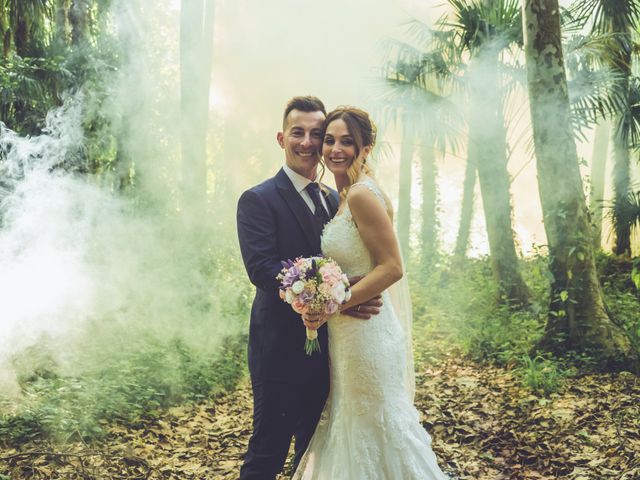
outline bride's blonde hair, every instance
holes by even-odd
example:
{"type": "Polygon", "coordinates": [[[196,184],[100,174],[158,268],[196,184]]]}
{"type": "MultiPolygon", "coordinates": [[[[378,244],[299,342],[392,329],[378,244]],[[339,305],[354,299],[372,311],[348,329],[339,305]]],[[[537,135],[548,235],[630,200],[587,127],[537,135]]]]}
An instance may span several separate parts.
{"type": "Polygon", "coordinates": [[[344,121],[350,134],[353,138],[356,150],[356,156],[347,171],[349,182],[347,186],[340,193],[341,200],[345,200],[349,189],[357,180],[361,172],[369,176],[373,176],[373,171],[367,164],[367,158],[362,156],[361,153],[365,147],[374,147],[376,138],[377,130],[368,113],[358,108],[351,106],[339,106],[328,114],[323,125],[323,138],[329,124],[336,120],[340,119],[344,121]]]}

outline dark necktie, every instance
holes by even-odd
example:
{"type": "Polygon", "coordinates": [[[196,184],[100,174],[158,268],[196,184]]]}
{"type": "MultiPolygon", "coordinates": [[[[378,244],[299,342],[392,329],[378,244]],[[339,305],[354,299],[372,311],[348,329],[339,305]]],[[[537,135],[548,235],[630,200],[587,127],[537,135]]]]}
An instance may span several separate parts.
{"type": "Polygon", "coordinates": [[[314,204],[315,208],[314,216],[321,228],[329,221],[329,217],[322,203],[320,196],[320,189],[319,184],[315,182],[312,182],[307,185],[306,189],[310,196],[314,204]]]}

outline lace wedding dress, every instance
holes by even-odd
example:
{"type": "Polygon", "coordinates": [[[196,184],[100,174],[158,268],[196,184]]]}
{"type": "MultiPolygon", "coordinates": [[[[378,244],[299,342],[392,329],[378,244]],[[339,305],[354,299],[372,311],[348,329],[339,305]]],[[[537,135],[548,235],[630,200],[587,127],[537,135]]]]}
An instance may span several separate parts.
{"type": "MultiPolygon", "coordinates": [[[[431,439],[419,422],[419,415],[413,404],[413,399],[406,386],[407,359],[404,330],[395,313],[388,290],[381,294],[384,304],[380,313],[369,320],[360,320],[338,314],[329,319],[330,393],[316,431],[293,477],[298,480],[439,480],[447,478],[438,467],[436,458],[430,447],[431,439]]],[[[349,208],[346,204],[343,212],[326,225],[322,238],[323,254],[335,260],[349,277],[368,273],[373,267],[372,261],[353,221],[349,208]]],[[[354,184],[351,188],[368,188],[385,204],[384,195],[371,179],[354,184]]]]}

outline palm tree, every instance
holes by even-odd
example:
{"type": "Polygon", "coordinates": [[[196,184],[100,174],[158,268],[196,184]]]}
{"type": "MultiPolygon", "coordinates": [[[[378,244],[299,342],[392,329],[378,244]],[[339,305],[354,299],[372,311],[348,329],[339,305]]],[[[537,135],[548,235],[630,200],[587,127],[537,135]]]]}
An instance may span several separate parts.
{"type": "MultiPolygon", "coordinates": [[[[452,21],[441,20],[438,32],[431,32],[432,40],[424,52],[405,44],[400,50],[395,70],[408,82],[436,97],[442,96],[442,90],[432,88],[433,83],[447,79],[450,87],[463,91],[471,110],[467,115],[468,149],[465,213],[471,212],[473,186],[476,170],[480,182],[491,255],[492,270],[499,286],[499,302],[528,305],[530,293],[520,274],[511,221],[510,178],[507,169],[508,153],[503,103],[508,87],[504,74],[500,72],[501,55],[521,43],[520,13],[517,0],[486,0],[482,1],[448,0],[454,13],[452,21]]],[[[413,33],[420,32],[419,22],[412,22],[413,33]]]]}
{"type": "Polygon", "coordinates": [[[618,326],[611,321],[605,305],[595,266],[593,245],[589,233],[588,214],[578,162],[561,39],[558,0],[524,0],[523,7],[524,42],[528,77],[529,93],[540,196],[549,249],[550,267],[553,278],[551,285],[551,300],[545,335],[540,344],[542,348],[563,354],[567,349],[592,353],[595,349],[606,361],[615,362],[621,358],[632,359],[635,354],[629,340],[618,326]]]}
{"type": "Polygon", "coordinates": [[[443,22],[443,26],[456,32],[456,44],[461,54],[468,53],[469,59],[466,73],[470,110],[468,118],[469,140],[468,150],[469,162],[476,167],[481,191],[491,255],[492,270],[500,288],[499,294],[504,301],[522,305],[529,304],[530,293],[520,274],[512,227],[512,213],[510,191],[511,180],[507,169],[508,155],[507,130],[504,112],[505,96],[509,87],[509,79],[501,70],[501,56],[514,48],[518,49],[522,42],[520,12],[517,0],[488,0],[478,1],[450,0],[455,20],[451,23],[443,22]]]}
{"type": "Polygon", "coordinates": [[[610,130],[610,125],[608,121],[603,119],[603,122],[597,124],[595,130],[590,179],[591,183],[589,206],[592,215],[592,219],[594,226],[594,245],[598,250],[601,246],[602,240],[602,201],[604,197],[606,166],[608,154],[610,130]]]}
{"type": "MultiPolygon", "coordinates": [[[[399,206],[398,211],[398,232],[401,246],[406,256],[409,246],[411,182],[412,161],[416,152],[420,160],[422,192],[421,223],[421,263],[426,266],[432,262],[438,250],[437,227],[437,172],[436,157],[448,150],[457,151],[462,121],[455,107],[448,98],[453,78],[440,52],[424,50],[402,42],[392,42],[390,49],[393,60],[388,63],[382,74],[387,86],[379,101],[385,107],[379,112],[383,123],[396,123],[402,130],[403,137],[401,146],[399,206]]],[[[409,22],[409,30],[421,44],[429,44],[433,32],[420,22],[409,22]]]]}
{"type": "MultiPolygon", "coordinates": [[[[611,50],[605,61],[611,70],[617,73],[618,77],[614,87],[625,100],[623,110],[615,117],[612,138],[614,157],[613,177],[614,181],[614,202],[613,213],[614,217],[623,213],[623,207],[617,208],[618,203],[623,204],[629,192],[630,172],[630,149],[640,134],[640,129],[630,114],[632,103],[630,87],[632,82],[631,68],[632,64],[632,53],[634,49],[633,32],[640,28],[640,0],[577,0],[570,9],[570,13],[576,24],[582,26],[591,23],[591,33],[600,35],[607,34],[614,36],[616,48],[611,50]]],[[[614,252],[619,255],[631,255],[630,239],[630,232],[626,226],[628,222],[616,221],[614,252]]]]}
{"type": "Polygon", "coordinates": [[[45,25],[52,12],[49,0],[2,0],[5,21],[4,32],[4,48],[7,53],[13,44],[16,54],[22,57],[33,56],[42,52],[43,47],[48,41],[48,33],[45,25]]]}
{"type": "Polygon", "coordinates": [[[465,172],[463,186],[463,193],[458,231],[453,256],[454,263],[460,264],[465,257],[468,247],[471,227],[471,223],[473,218],[473,211],[475,188],[477,177],[477,169],[473,159],[468,158],[465,167],[465,172]]]}

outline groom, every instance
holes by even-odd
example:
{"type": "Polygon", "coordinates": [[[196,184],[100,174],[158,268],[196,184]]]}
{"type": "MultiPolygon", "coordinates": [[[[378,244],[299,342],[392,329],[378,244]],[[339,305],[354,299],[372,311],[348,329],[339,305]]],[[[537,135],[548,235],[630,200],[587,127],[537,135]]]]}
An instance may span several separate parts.
{"type": "MultiPolygon", "coordinates": [[[[337,192],[327,189],[328,193],[318,188],[317,170],[322,142],[322,126],[326,113],[323,103],[317,97],[305,96],[292,98],[285,107],[282,131],[277,133],[277,140],[285,155],[285,164],[274,177],[244,192],[238,201],[237,224],[241,252],[250,281],[257,287],[251,313],[248,352],[248,360],[254,398],[253,431],[240,475],[241,480],[272,480],[282,471],[293,436],[295,440],[294,469],[300,460],[314,432],[328,394],[329,379],[327,326],[317,330],[321,351],[308,357],[304,351],[306,334],[302,319],[279,297],[276,276],[282,268],[281,260],[313,256],[320,253],[320,238],[324,225],[337,211],[339,200],[337,192]]],[[[374,300],[346,313],[365,320],[378,311],[379,300],[374,300]]]]}

